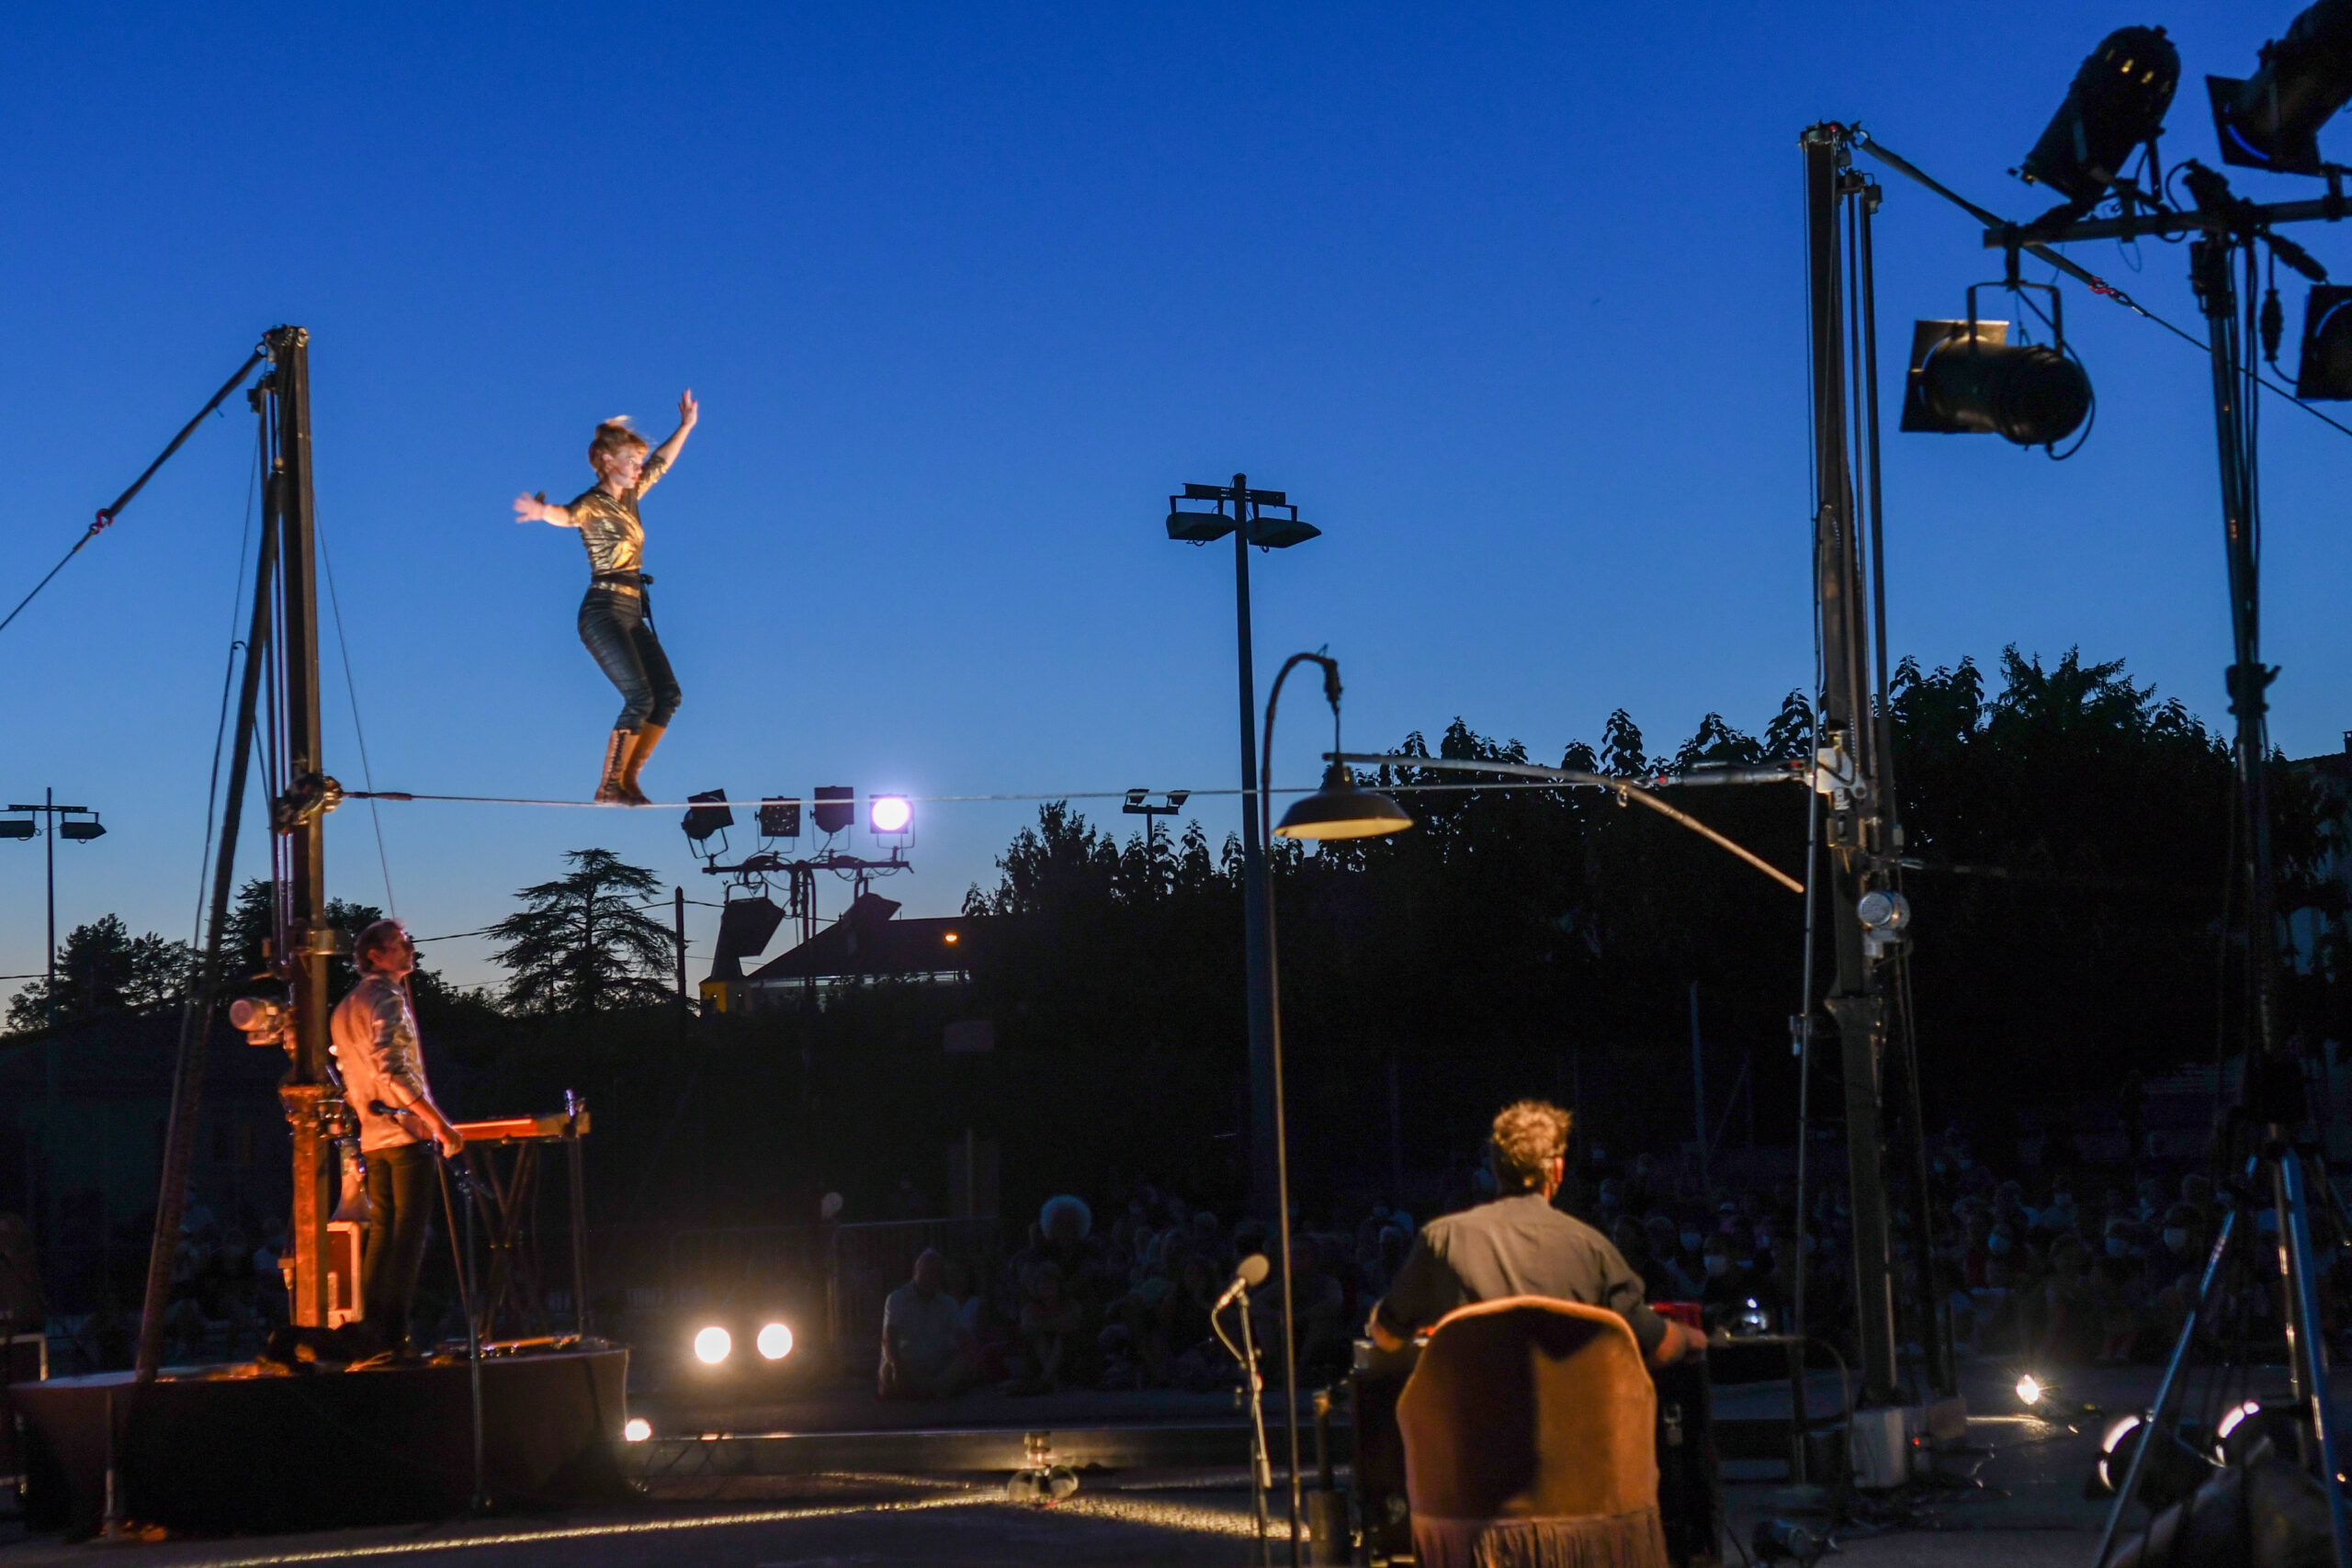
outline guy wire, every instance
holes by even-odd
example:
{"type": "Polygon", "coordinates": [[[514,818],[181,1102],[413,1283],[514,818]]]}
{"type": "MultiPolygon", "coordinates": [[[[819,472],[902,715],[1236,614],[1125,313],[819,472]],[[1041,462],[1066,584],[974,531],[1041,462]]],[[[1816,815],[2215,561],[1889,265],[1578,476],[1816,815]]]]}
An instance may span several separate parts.
{"type": "Polygon", "coordinates": [[[356,743],[368,788],[368,804],[387,897],[386,915],[397,919],[397,908],[379,809],[353,673],[325,530],[322,527],[314,529],[329,592],[356,743]]]}
{"type": "Polygon", "coordinates": [[[218,808],[220,768],[227,728],[230,694],[243,642],[236,634],[241,621],[245,565],[252,541],[253,523],[260,473],[260,447],[257,440],[236,570],[232,585],[232,612],[231,632],[207,797],[207,814],[199,867],[199,890],[190,949],[200,951],[203,943],[207,882],[218,808]]]}

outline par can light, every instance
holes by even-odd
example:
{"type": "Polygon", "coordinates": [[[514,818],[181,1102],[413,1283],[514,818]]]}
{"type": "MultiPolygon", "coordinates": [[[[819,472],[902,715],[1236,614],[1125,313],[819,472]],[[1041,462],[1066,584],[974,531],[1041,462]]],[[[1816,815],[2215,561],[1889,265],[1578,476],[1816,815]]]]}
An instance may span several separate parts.
{"type": "Polygon", "coordinates": [[[907,831],[911,820],[911,806],[906,798],[893,795],[874,796],[869,807],[869,821],[872,832],[881,835],[896,834],[907,831]]]}
{"type": "Polygon", "coordinates": [[[2025,181],[2049,186],[2086,209],[2105,197],[2136,148],[2155,140],[2177,88],[2181,67],[2177,52],[2162,28],[2128,27],[2109,34],[2082,63],[2061,107],[2016,173],[2025,181]]]}
{"type": "Polygon", "coordinates": [[[789,1326],[780,1322],[770,1322],[760,1329],[755,1339],[755,1347],[761,1356],[770,1361],[780,1361],[790,1354],[794,1347],[794,1337],[789,1326]]]}
{"type": "Polygon", "coordinates": [[[2316,141],[2318,131],[2352,96],[2352,0],[2319,0],[2298,16],[2281,38],[2263,45],[2257,73],[2244,80],[2208,76],[2207,82],[2221,155],[2223,163],[2279,172],[2317,175],[2326,172],[2316,141]]]}
{"type": "Polygon", "coordinates": [[[2296,389],[2297,396],[2307,400],[2352,400],[2352,288],[2340,285],[2317,285],[2311,290],[2308,300],[2296,389]]]}
{"type": "Polygon", "coordinates": [[[732,1346],[731,1337],[726,1328],[714,1325],[703,1328],[695,1337],[692,1347],[696,1357],[703,1364],[715,1366],[726,1360],[731,1353],[732,1346]]]}
{"type": "Polygon", "coordinates": [[[642,1417],[631,1417],[626,1422],[623,1431],[624,1440],[630,1442],[642,1442],[650,1439],[651,1433],[650,1422],[642,1417]]]}
{"type": "Polygon", "coordinates": [[[1906,432],[1998,434],[2020,446],[2050,446],[2074,434],[2089,415],[2093,393],[2087,374],[2075,358],[2048,344],[2009,344],[2007,321],[1920,321],[1916,325],[1900,428],[1906,432]]]}

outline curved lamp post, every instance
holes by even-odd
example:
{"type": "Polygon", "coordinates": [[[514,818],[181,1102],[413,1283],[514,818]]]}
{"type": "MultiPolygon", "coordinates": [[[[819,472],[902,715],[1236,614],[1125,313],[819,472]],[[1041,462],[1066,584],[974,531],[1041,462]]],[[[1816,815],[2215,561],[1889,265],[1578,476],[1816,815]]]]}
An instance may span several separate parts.
{"type": "MultiPolygon", "coordinates": [[[[1340,686],[1337,661],[1323,654],[1301,653],[1287,659],[1272,684],[1265,714],[1256,807],[1263,840],[1274,837],[1308,840],[1360,839],[1390,835],[1412,827],[1411,818],[1389,796],[1359,788],[1342,762],[1331,761],[1319,789],[1292,804],[1278,825],[1272,825],[1271,757],[1276,709],[1285,679],[1303,661],[1319,664],[1334,722],[1333,754],[1338,753],[1340,686]]],[[[1290,1562],[1299,1564],[1302,1497],[1296,1375],[1294,1290],[1278,970],[1272,878],[1264,881],[1262,910],[1271,1032],[1276,1200],[1284,1359],[1285,1425],[1288,1449],[1290,1562]]]]}

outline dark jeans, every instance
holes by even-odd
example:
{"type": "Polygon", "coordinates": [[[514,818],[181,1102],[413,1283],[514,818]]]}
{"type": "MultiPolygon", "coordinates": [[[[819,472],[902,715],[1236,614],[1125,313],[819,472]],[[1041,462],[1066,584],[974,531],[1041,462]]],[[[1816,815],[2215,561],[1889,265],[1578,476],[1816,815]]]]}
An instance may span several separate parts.
{"type": "Polygon", "coordinates": [[[435,1151],[432,1144],[417,1142],[366,1154],[366,1188],[373,1213],[366,1235],[362,1268],[364,1313],[368,1339],[379,1348],[405,1349],[408,1345],[413,1304],[426,1244],[434,1194],[436,1187],[435,1151]]]}
{"type": "Polygon", "coordinates": [[[644,596],[593,586],[583,600],[578,616],[579,635],[603,671],[623,695],[624,705],[615,728],[635,730],[650,726],[667,727],[680,704],[683,694],[649,618],[644,596]]]}

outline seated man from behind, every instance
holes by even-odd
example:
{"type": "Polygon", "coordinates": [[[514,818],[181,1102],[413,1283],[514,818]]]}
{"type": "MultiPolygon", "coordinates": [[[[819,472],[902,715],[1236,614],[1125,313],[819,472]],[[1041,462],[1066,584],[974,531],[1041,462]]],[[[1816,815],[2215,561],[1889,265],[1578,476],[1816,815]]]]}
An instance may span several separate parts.
{"type": "Polygon", "coordinates": [[[1609,1240],[1593,1228],[1552,1206],[1563,1178],[1570,1112],[1544,1102],[1525,1100],[1507,1107],[1496,1117],[1487,1153],[1499,1196],[1462,1213],[1439,1218],[1424,1228],[1370,1320],[1370,1333],[1382,1350],[1397,1351],[1448,1313],[1468,1303],[1516,1296],[1546,1297],[1607,1308],[1625,1319],[1645,1356],[1654,1365],[1664,1365],[1705,1344],[1699,1331],[1661,1317],[1645,1304],[1641,1279],[1609,1240]]]}
{"type": "Polygon", "coordinates": [[[926,1249],[915,1260],[910,1281],[892,1292],[885,1301],[877,1392],[881,1398],[940,1398],[960,1393],[970,1380],[970,1362],[959,1303],[945,1291],[946,1260],[935,1249],[926,1249]]]}

